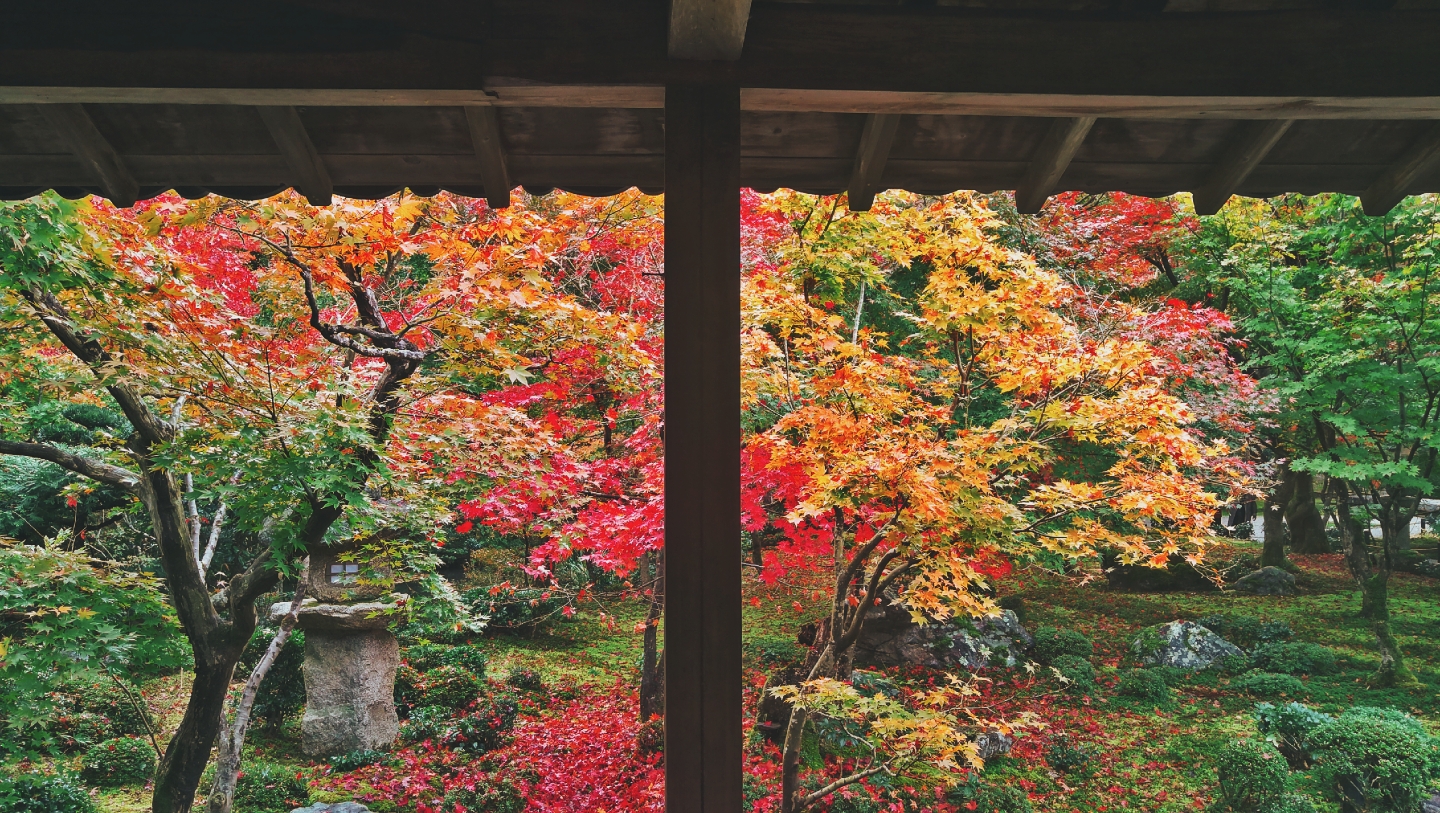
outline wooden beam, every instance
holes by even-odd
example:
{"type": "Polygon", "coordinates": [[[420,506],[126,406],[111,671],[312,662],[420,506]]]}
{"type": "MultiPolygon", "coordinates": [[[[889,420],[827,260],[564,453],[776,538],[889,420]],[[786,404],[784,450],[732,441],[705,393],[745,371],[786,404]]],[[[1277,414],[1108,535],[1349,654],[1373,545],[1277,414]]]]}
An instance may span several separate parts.
{"type": "Polygon", "coordinates": [[[1436,123],[1429,128],[1397,161],[1380,174],[1361,196],[1362,208],[1367,215],[1376,216],[1385,214],[1403,199],[1412,185],[1427,173],[1440,167],[1440,123],[1436,123]]]}
{"type": "Polygon", "coordinates": [[[665,510],[666,810],[670,813],[733,813],[742,809],[742,773],[741,570],[735,543],[740,535],[740,115],[738,86],[680,85],[667,88],[665,235],[665,510]]]}
{"type": "Polygon", "coordinates": [[[870,114],[865,122],[848,189],[848,204],[851,211],[868,211],[871,207],[892,146],[900,118],[899,114],[870,114]]]}
{"type": "Polygon", "coordinates": [[[689,60],[716,60],[731,61],[739,59],[742,52],[752,0],[671,0],[669,22],[668,53],[671,58],[689,60]]]}
{"type": "Polygon", "coordinates": [[[330,205],[333,197],[333,185],[329,172],[307,133],[296,109],[291,106],[256,106],[295,179],[294,185],[312,206],[330,205]]]}
{"type": "Polygon", "coordinates": [[[1196,213],[1203,215],[1213,215],[1220,209],[1289,129],[1293,120],[1281,119],[1244,126],[1240,134],[1228,144],[1216,165],[1212,168],[1203,185],[1192,193],[1196,213]]]}
{"type": "Polygon", "coordinates": [[[497,114],[492,106],[466,106],[464,110],[473,146],[485,187],[487,200],[491,208],[509,208],[512,185],[506,165],[497,114]]]}
{"type": "Polygon", "coordinates": [[[1015,200],[1018,211],[1024,214],[1033,214],[1038,212],[1057,184],[1095,122],[1096,117],[1079,117],[1064,119],[1056,119],[1050,127],[1027,168],[1025,175],[1015,193],[1015,200]]]}
{"type": "Polygon", "coordinates": [[[107,198],[117,206],[128,207],[134,204],[139,194],[138,184],[118,153],[95,125],[85,108],[81,104],[43,105],[42,111],[45,118],[97,182],[107,198]]]}

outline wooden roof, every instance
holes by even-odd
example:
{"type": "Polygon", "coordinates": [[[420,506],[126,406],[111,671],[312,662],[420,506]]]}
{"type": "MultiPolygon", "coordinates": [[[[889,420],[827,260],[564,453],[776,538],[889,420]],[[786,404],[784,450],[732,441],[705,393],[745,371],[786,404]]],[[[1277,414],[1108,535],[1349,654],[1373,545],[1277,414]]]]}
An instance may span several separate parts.
{"type": "Polygon", "coordinates": [[[827,4],[724,0],[501,0],[252,2],[218,7],[164,0],[133,5],[60,0],[11,9],[0,33],[0,198],[22,198],[52,187],[69,196],[97,192],[123,201],[173,188],[185,195],[267,196],[292,185],[312,196],[382,197],[404,187],[502,198],[510,185],[604,195],[633,186],[656,193],[664,188],[664,87],[675,82],[731,82],[742,87],[742,184],[864,196],[885,187],[929,191],[1020,189],[1021,208],[1034,208],[1053,190],[1126,191],[1149,196],[1198,190],[1198,203],[1217,206],[1230,194],[1338,191],[1365,194],[1367,209],[1384,210],[1402,195],[1440,189],[1440,0],[956,0],[827,4]]]}

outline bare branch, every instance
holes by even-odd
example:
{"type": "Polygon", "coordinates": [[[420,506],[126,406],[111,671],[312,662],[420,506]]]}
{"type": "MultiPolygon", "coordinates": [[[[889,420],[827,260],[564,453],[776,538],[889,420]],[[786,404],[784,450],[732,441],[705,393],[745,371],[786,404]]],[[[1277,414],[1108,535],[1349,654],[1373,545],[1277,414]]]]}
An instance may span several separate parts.
{"type": "Polygon", "coordinates": [[[138,473],[116,466],[68,452],[49,444],[0,440],[0,454],[26,457],[49,461],[69,471],[91,479],[121,488],[132,493],[139,493],[141,477],[138,473]]]}

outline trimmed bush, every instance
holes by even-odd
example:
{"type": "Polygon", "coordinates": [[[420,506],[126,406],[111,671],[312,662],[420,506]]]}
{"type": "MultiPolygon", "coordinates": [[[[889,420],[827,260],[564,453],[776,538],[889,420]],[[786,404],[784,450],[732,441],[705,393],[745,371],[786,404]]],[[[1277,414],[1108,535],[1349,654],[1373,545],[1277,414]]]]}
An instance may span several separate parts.
{"type": "Polygon", "coordinates": [[[1068,735],[1058,735],[1045,750],[1045,760],[1055,771],[1068,775],[1089,773],[1092,762],[1098,751],[1092,746],[1074,744],[1068,735]]]}
{"type": "Polygon", "coordinates": [[[472,708],[454,721],[452,730],[446,738],[447,743],[470,751],[484,753],[500,747],[505,739],[505,734],[513,728],[518,711],[518,707],[514,700],[501,694],[477,702],[472,708]]]}
{"type": "Polygon", "coordinates": [[[0,811],[7,813],[97,813],[97,809],[84,786],[71,776],[63,774],[26,773],[0,779],[0,811]]]}
{"type": "Polygon", "coordinates": [[[1221,613],[1207,616],[1197,619],[1196,623],[1209,629],[1234,644],[1244,649],[1249,649],[1262,644],[1286,641],[1292,637],[1293,631],[1289,625],[1283,622],[1262,621],[1251,616],[1221,613]]]}
{"type": "Polygon", "coordinates": [[[1359,707],[1346,712],[1333,721],[1317,727],[1309,737],[1315,761],[1314,776],[1329,798],[1337,801],[1348,800],[1352,806],[1374,813],[1412,813],[1428,798],[1430,785],[1440,771],[1440,747],[1416,719],[1396,710],[1359,707]]]}
{"type": "Polygon", "coordinates": [[[441,741],[451,726],[451,711],[447,708],[432,706],[424,706],[413,709],[401,732],[401,738],[408,742],[421,742],[427,740],[441,741]]]}
{"type": "Polygon", "coordinates": [[[1066,690],[1073,693],[1089,693],[1095,690],[1095,674],[1093,666],[1084,658],[1074,655],[1062,655],[1052,660],[1051,665],[1062,677],[1069,681],[1066,685],[1066,690]]]}
{"type": "Polygon", "coordinates": [[[442,810],[454,810],[458,806],[469,811],[485,811],[489,813],[522,813],[526,804],[524,798],[514,785],[500,778],[485,777],[476,781],[473,789],[458,787],[447,792],[443,798],[442,810]]]}
{"type": "Polygon", "coordinates": [[[420,705],[458,709],[467,705],[486,691],[485,681],[473,673],[458,666],[443,665],[421,675],[416,687],[419,697],[420,705]]]}
{"type": "Polygon", "coordinates": [[[1170,687],[1163,676],[1150,669],[1136,669],[1125,672],[1121,677],[1116,688],[1117,693],[1123,696],[1131,697],[1153,703],[1168,703],[1172,697],[1170,687]]]}
{"type": "Polygon", "coordinates": [[[1325,646],[1306,642],[1290,642],[1265,644],[1256,648],[1252,655],[1252,662],[1256,668],[1269,672],[1293,675],[1320,675],[1331,674],[1336,671],[1336,659],[1334,651],[1325,646]]]}
{"type": "Polygon", "coordinates": [[[405,650],[404,659],[413,668],[422,673],[429,672],[447,666],[463,669],[482,679],[486,673],[488,662],[484,652],[476,647],[464,645],[445,645],[425,643],[410,646],[405,650]]]}
{"type": "Polygon", "coordinates": [[[101,739],[126,735],[145,736],[150,732],[146,722],[153,723],[153,719],[138,689],[132,685],[128,685],[123,689],[112,681],[105,681],[87,686],[75,687],[67,691],[74,699],[76,711],[81,715],[88,714],[104,718],[109,724],[101,727],[110,735],[101,739]],[[127,690],[134,695],[134,700],[127,694],[127,690]]]}
{"type": "Polygon", "coordinates": [[[1314,730],[1334,719],[1328,715],[1316,711],[1301,703],[1293,702],[1278,705],[1262,702],[1255,705],[1252,713],[1260,733],[1276,746],[1292,769],[1298,770],[1309,766],[1311,762],[1309,738],[1314,730]]]}
{"type": "Polygon", "coordinates": [[[77,711],[62,714],[51,724],[50,729],[59,739],[62,749],[71,753],[84,750],[100,742],[118,736],[117,728],[109,718],[92,712],[77,711]]]}
{"type": "Polygon", "coordinates": [[[103,787],[113,787],[147,782],[153,775],[157,764],[156,757],[151,743],[137,737],[120,737],[101,742],[88,749],[82,760],[82,777],[86,782],[103,787]]]}
{"type": "Polygon", "coordinates": [[[511,670],[506,680],[507,685],[520,690],[537,692],[544,691],[545,685],[541,674],[535,670],[520,668],[511,670]]]}
{"type": "Polygon", "coordinates": [[[1213,664],[1212,668],[1222,674],[1227,675],[1238,675],[1251,670],[1251,662],[1249,657],[1243,654],[1230,654],[1221,658],[1213,664]]]}
{"type": "Polygon", "coordinates": [[[391,759],[387,753],[376,750],[358,750],[329,758],[329,763],[332,769],[341,772],[350,772],[360,768],[383,763],[391,759]]]}
{"type": "Polygon", "coordinates": [[[1265,813],[1317,813],[1317,809],[1309,797],[1299,793],[1290,792],[1286,794],[1265,813]]]}
{"type": "Polygon", "coordinates": [[[237,782],[235,794],[235,810],[247,813],[288,813],[295,808],[308,806],[310,799],[308,784],[302,779],[298,778],[293,769],[271,764],[261,763],[243,768],[237,782]]]}
{"type": "Polygon", "coordinates": [[[1262,697],[1279,696],[1299,697],[1306,694],[1305,684],[1296,677],[1253,670],[1232,680],[1230,686],[1234,690],[1262,697]]]}
{"type": "Polygon", "coordinates": [[[1270,813],[1289,789],[1289,776],[1287,763],[1278,750],[1267,742],[1252,740],[1239,740],[1227,745],[1216,758],[1221,798],[1230,810],[1240,813],[1270,813]]]}
{"type": "Polygon", "coordinates": [[[1093,655],[1093,643],[1082,634],[1073,630],[1063,630],[1047,626],[1037,628],[1032,649],[1032,653],[1036,659],[1045,664],[1052,664],[1057,657],[1072,656],[1087,659],[1093,655]]]}
{"type": "Polygon", "coordinates": [[[1033,807],[1030,803],[1027,795],[1022,789],[1010,785],[980,784],[974,788],[967,801],[975,803],[974,813],[1033,813],[1033,807]]]}

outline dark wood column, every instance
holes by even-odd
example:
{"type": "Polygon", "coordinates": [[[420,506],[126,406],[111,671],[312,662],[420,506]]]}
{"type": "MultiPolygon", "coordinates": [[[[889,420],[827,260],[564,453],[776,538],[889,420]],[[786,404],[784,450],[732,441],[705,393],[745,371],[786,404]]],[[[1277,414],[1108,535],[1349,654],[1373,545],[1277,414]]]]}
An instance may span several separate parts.
{"type": "Polygon", "coordinates": [[[668,813],[737,813],[741,810],[742,726],[739,452],[740,448],[739,89],[732,85],[673,85],[666,88],[665,264],[666,554],[666,800],[668,813]]]}

